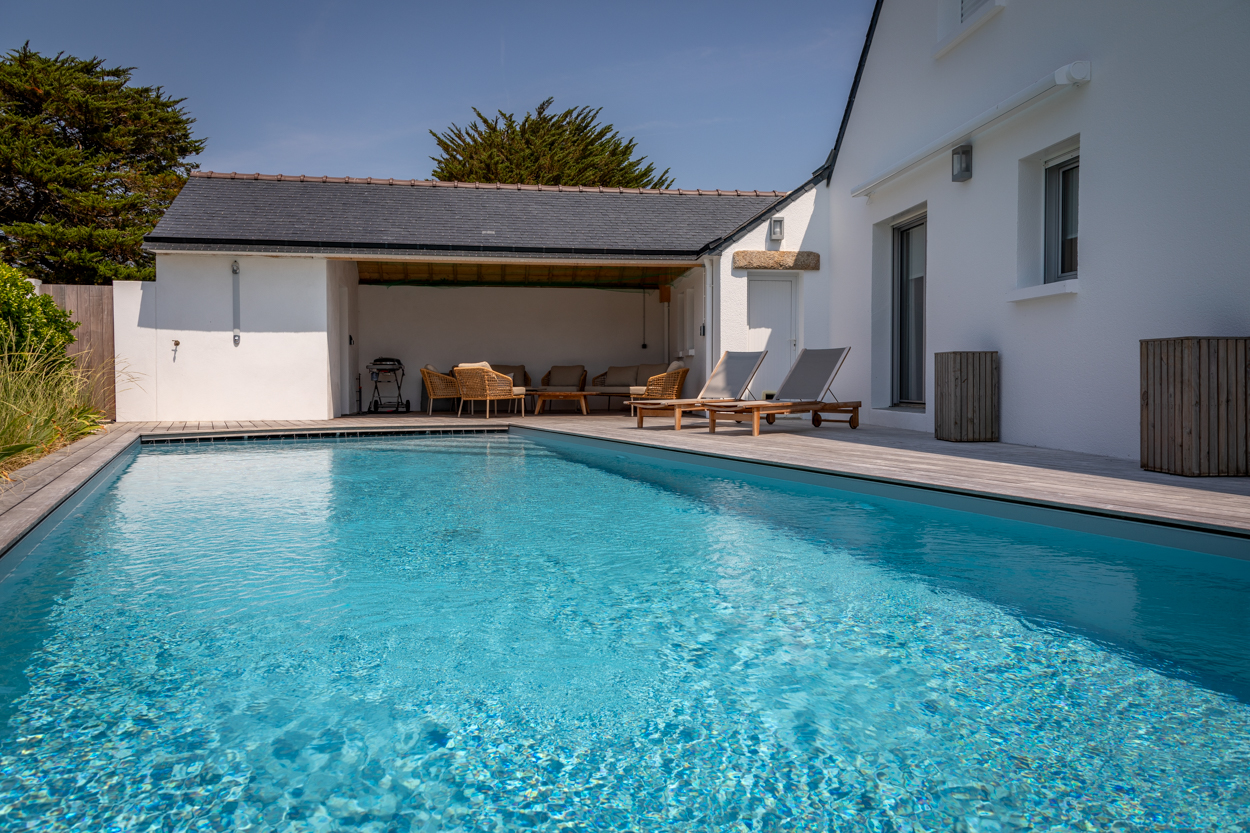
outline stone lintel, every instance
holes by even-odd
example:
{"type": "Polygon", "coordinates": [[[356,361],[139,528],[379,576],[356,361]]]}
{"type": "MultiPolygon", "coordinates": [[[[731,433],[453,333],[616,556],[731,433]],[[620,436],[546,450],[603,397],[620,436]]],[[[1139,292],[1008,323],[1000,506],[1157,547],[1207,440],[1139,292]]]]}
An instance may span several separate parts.
{"type": "Polygon", "coordinates": [[[753,270],[794,270],[813,271],[820,269],[820,256],[818,252],[806,251],[780,251],[738,250],[733,253],[733,268],[753,270]]]}

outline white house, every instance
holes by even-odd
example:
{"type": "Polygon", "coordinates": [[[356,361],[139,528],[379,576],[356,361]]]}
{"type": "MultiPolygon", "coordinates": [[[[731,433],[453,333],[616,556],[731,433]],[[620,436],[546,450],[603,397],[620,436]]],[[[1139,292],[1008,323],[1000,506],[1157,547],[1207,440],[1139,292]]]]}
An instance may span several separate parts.
{"type": "MultiPolygon", "coordinates": [[[[505,321],[527,323],[535,365],[571,361],[594,366],[643,360],[642,340],[695,366],[686,392],[697,390],[711,362],[724,350],[769,349],[757,394],[779,382],[799,348],[850,345],[853,350],[833,389],[838,398],[864,400],[863,423],[933,431],[933,353],[954,350],[997,350],[1001,360],[1001,436],[1004,441],[1133,458],[1139,444],[1139,339],[1190,335],[1250,335],[1250,165],[1247,161],[1250,5],[1206,0],[1190,3],[1058,0],[881,0],[876,6],[849,101],[826,101],[845,113],[835,147],[810,180],[786,194],[734,196],[595,195],[590,204],[551,215],[565,229],[526,232],[580,254],[524,251],[523,232],[508,239],[514,253],[469,253],[446,225],[423,237],[425,249],[351,249],[362,242],[322,240],[328,227],[352,230],[368,223],[355,213],[327,223],[333,207],[283,203],[280,240],[215,239],[214,221],[248,205],[241,192],[191,211],[213,178],[193,179],[147,244],[158,255],[156,287],[118,287],[118,352],[157,381],[151,393],[118,396],[122,418],[330,415],[351,410],[350,379],[363,361],[423,343],[404,357],[410,362],[492,359],[462,347],[434,355],[461,332],[502,333],[505,321]],[[657,292],[647,296],[649,329],[668,314],[664,336],[639,331],[643,301],[625,295],[528,307],[533,295],[500,296],[489,324],[463,288],[414,287],[408,300],[380,286],[356,287],[359,262],[498,262],[502,254],[513,262],[642,265],[668,270],[620,281],[620,288],[671,287],[667,314],[657,292]],[[240,262],[242,315],[272,316],[263,333],[242,336],[255,354],[242,365],[231,343],[231,262],[240,262]],[[648,201],[622,214],[612,252],[598,239],[597,206],[625,197],[648,201]],[[341,347],[343,331],[359,336],[355,352],[341,347]],[[185,332],[176,363],[171,342],[185,332]],[[540,347],[538,333],[561,333],[540,347]],[[954,172],[955,153],[971,166],[954,172]]],[[[317,183],[309,188],[398,188],[317,183]]]]}
{"type": "MultiPolygon", "coordinates": [[[[842,398],[864,399],[863,422],[932,431],[933,353],[954,350],[997,350],[1001,356],[1002,440],[1130,458],[1138,454],[1140,410],[1139,339],[1193,335],[1244,336],[1250,333],[1250,239],[1242,227],[1250,213],[1250,164],[1246,157],[1250,110],[1239,91],[1250,85],[1245,43],[1250,34],[1250,5],[1221,3],[1078,2],[1074,0],[886,0],[878,2],[836,148],[812,180],[780,202],[774,216],[785,217],[784,246],[821,252],[821,270],[793,274],[794,338],[800,346],[853,346],[835,390],[842,398]],[[953,176],[952,156],[955,147],[971,148],[971,176],[953,176]]],[[[771,294],[776,274],[733,268],[735,252],[765,247],[771,213],[713,248],[713,351],[744,348],[762,336],[749,326],[751,300],[771,294]]]]}

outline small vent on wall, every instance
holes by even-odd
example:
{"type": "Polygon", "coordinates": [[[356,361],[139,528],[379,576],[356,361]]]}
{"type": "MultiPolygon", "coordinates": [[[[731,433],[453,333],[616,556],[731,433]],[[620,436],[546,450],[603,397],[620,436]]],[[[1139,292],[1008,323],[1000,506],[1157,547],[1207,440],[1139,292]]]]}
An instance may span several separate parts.
{"type": "Polygon", "coordinates": [[[960,0],[961,24],[966,21],[971,17],[980,9],[988,4],[991,0],[960,0]]]}

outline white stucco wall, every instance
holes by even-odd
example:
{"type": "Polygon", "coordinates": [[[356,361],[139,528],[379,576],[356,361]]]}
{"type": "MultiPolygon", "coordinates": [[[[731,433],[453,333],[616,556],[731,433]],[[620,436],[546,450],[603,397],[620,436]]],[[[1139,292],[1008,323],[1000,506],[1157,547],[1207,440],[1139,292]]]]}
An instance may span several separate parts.
{"type": "Polygon", "coordinates": [[[115,283],[115,336],[118,365],[128,367],[135,381],[118,383],[118,420],[197,421],[271,419],[323,419],[333,415],[328,322],[330,292],[325,259],[170,254],[157,256],[155,283],[115,283]],[[240,262],[240,344],[233,344],[233,294],[231,261],[240,262]]]}
{"type": "MultiPolygon", "coordinates": [[[[646,350],[643,349],[643,302],[639,292],[567,288],[385,286],[359,285],[359,371],[378,355],[400,358],[409,372],[404,391],[415,410],[420,397],[419,368],[428,362],[444,372],[460,362],[486,361],[498,364],[524,364],[535,386],[552,365],[585,365],[589,380],[612,365],[664,362],[663,310],[656,290],[646,292],[646,350]]],[[[365,382],[365,399],[370,395],[371,383],[365,382]]]]}
{"type": "MultiPolygon", "coordinates": [[[[733,268],[733,253],[740,250],[812,251],[820,253],[820,270],[774,273],[794,277],[797,317],[795,324],[798,349],[847,346],[851,335],[831,326],[830,309],[833,303],[831,273],[829,204],[822,184],[801,194],[768,216],[784,218],[784,240],[770,241],[768,222],[762,223],[725,248],[714,264],[715,282],[713,306],[715,320],[713,352],[717,358],[723,350],[748,350],[748,287],[751,276],[769,277],[770,270],[752,271],[733,268]]],[[[845,366],[833,388],[839,399],[854,399],[853,390],[844,382],[845,366]]],[[[864,352],[853,348],[847,365],[867,364],[869,357],[864,352]]]]}
{"type": "MultiPolygon", "coordinates": [[[[1250,111],[1231,91],[1250,85],[1244,42],[1250,31],[1250,7],[1245,4],[1054,0],[1009,0],[994,18],[941,58],[932,57],[954,0],[899,0],[885,4],[830,189],[816,191],[828,206],[829,248],[822,250],[822,268],[831,265],[827,318],[833,341],[851,343],[855,351],[839,379],[859,398],[878,406],[863,413],[863,421],[932,431],[933,353],[950,350],[998,350],[1002,358],[1002,440],[1132,458],[1139,452],[1139,339],[1187,335],[1240,336],[1250,334],[1250,239],[1243,227],[1250,210],[1250,168],[1244,154],[1250,111]],[[923,414],[889,410],[889,239],[895,219],[917,209],[928,215],[927,410],[923,414]],[[1019,286],[1041,278],[1040,155],[1078,136],[1081,158],[1079,279],[1077,293],[1010,302],[1019,286]],[[1066,63],[1091,61],[1092,83],[1061,93],[974,140],[973,178],[965,183],[951,183],[947,153],[862,199],[849,196],[854,187],[1066,63]]],[[[727,318],[733,278],[725,275],[727,318]]]]}
{"type": "Polygon", "coordinates": [[[684,396],[695,396],[702,389],[708,374],[707,366],[710,341],[706,334],[700,335],[700,327],[706,325],[707,309],[707,270],[701,266],[690,270],[672,284],[669,317],[669,360],[681,360],[689,369],[683,391],[684,396]]]}

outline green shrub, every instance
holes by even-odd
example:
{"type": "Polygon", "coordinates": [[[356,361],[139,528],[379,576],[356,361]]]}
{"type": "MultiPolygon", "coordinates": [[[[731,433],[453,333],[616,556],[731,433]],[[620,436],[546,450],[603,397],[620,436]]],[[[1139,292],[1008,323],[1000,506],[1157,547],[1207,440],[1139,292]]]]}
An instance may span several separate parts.
{"type": "Polygon", "coordinates": [[[65,356],[65,348],[74,342],[73,330],[78,326],[67,313],[58,307],[49,295],[36,295],[32,284],[14,267],[0,262],[0,321],[6,322],[11,331],[7,336],[10,348],[17,352],[36,352],[46,354],[63,363],[65,356]]]}

